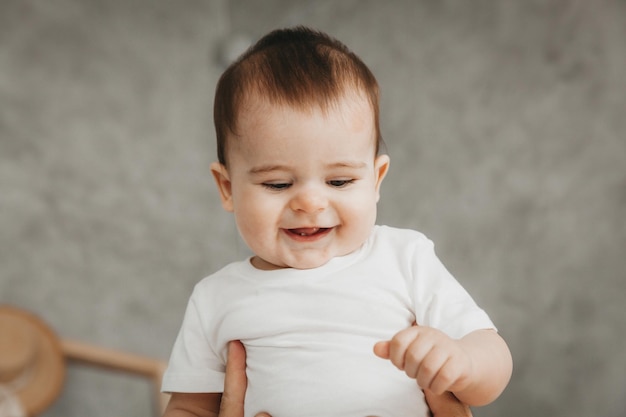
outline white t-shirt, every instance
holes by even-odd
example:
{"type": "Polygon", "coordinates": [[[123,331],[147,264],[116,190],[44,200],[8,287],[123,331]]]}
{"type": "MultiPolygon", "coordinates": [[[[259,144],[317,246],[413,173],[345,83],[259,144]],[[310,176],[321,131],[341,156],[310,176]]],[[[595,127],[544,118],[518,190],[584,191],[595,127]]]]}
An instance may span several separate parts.
{"type": "Polygon", "coordinates": [[[373,347],[376,342],[389,339],[396,333],[416,323],[437,328],[454,338],[460,338],[477,329],[495,328],[487,315],[451,275],[435,255],[432,242],[419,232],[376,225],[368,241],[354,253],[333,259],[319,268],[305,270],[287,269],[264,271],[255,269],[248,260],[231,264],[197,284],[190,299],[180,332],[175,342],[168,369],[164,376],[162,389],[166,392],[222,392],[228,341],[241,340],[246,347],[248,385],[245,408],[246,417],[267,410],[274,417],[327,417],[404,416],[415,417],[428,415],[423,395],[416,383],[391,363],[374,355],[373,347]]]}

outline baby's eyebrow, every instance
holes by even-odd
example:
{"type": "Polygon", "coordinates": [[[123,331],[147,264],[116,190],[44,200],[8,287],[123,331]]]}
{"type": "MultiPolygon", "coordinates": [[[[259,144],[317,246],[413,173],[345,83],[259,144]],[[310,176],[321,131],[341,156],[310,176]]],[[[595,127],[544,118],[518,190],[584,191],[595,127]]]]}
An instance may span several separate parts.
{"type": "MultiPolygon", "coordinates": [[[[259,175],[272,172],[283,172],[291,170],[288,166],[284,165],[277,165],[264,165],[256,167],[252,167],[248,172],[249,175],[259,175]]],[[[368,167],[367,163],[360,161],[340,161],[331,163],[325,165],[325,169],[336,169],[340,168],[357,169],[363,169],[368,167]]]]}
{"type": "Polygon", "coordinates": [[[289,167],[282,165],[263,165],[265,166],[260,166],[251,168],[248,172],[251,175],[263,174],[264,173],[279,171],[287,171],[289,167]]]}
{"type": "Polygon", "coordinates": [[[328,164],[327,164],[326,168],[341,168],[360,169],[367,168],[367,163],[360,161],[339,161],[341,162],[336,162],[328,164]]]}

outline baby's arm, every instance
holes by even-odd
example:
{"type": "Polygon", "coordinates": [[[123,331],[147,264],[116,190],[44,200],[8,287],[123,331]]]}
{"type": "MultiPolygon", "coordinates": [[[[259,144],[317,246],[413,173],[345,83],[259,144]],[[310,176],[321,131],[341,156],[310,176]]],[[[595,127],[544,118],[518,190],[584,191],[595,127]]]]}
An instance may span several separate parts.
{"type": "Polygon", "coordinates": [[[390,360],[398,368],[405,371],[408,376],[415,379],[422,389],[429,389],[438,395],[450,390],[465,404],[476,406],[488,404],[497,398],[505,388],[510,378],[512,370],[512,361],[509,349],[503,339],[493,330],[481,330],[475,331],[460,339],[453,339],[437,329],[424,326],[414,326],[396,334],[391,340],[377,343],[374,350],[379,357],[390,360]]]}

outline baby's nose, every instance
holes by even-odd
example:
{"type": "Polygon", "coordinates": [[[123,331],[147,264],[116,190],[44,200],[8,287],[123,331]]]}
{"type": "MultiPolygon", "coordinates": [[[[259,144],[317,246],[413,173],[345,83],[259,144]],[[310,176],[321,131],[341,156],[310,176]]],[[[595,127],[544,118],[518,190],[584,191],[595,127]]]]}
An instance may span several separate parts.
{"type": "Polygon", "coordinates": [[[328,207],[328,198],[323,191],[316,187],[306,187],[294,195],[290,203],[290,208],[295,211],[310,213],[313,213],[321,211],[328,207]]]}

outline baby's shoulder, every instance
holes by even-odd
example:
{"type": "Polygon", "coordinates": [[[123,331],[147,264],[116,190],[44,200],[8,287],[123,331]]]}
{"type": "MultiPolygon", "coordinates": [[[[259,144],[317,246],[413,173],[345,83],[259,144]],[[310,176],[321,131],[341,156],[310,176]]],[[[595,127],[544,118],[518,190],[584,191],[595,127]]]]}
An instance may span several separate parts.
{"type": "Polygon", "coordinates": [[[225,285],[231,285],[237,282],[239,277],[242,277],[246,261],[237,261],[228,264],[200,280],[195,286],[194,291],[214,291],[218,288],[225,285]]]}
{"type": "Polygon", "coordinates": [[[416,230],[405,228],[401,228],[383,225],[377,225],[374,230],[373,235],[373,240],[378,243],[389,244],[400,248],[415,247],[423,247],[421,246],[431,247],[433,243],[425,234],[416,230]]]}

